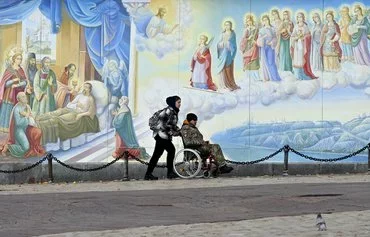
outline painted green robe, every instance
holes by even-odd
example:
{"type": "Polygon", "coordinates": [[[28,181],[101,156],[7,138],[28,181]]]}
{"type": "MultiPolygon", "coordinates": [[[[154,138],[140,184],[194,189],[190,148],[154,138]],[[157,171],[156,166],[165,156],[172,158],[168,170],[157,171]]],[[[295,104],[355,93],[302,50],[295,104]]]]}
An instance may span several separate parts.
{"type": "Polygon", "coordinates": [[[34,116],[47,113],[47,112],[51,112],[56,110],[56,104],[55,100],[54,95],[57,90],[57,82],[55,73],[51,70],[50,69],[48,73],[44,73],[42,69],[38,70],[34,78],[34,92],[35,96],[32,108],[32,112],[34,116]],[[48,85],[48,79],[52,77],[52,85],[48,85]]]}
{"type": "Polygon", "coordinates": [[[126,112],[122,112],[115,116],[113,120],[113,125],[119,135],[127,147],[128,148],[138,148],[139,146],[133,125],[131,112],[130,110],[126,112]]]}

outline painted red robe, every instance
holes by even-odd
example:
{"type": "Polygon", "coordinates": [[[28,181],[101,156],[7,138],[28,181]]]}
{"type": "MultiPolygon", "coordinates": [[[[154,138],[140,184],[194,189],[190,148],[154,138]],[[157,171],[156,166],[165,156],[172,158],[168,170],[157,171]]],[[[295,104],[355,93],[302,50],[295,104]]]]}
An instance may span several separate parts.
{"type": "Polygon", "coordinates": [[[10,67],[6,69],[0,82],[0,104],[4,101],[11,102],[14,106],[17,102],[16,98],[18,93],[24,91],[26,87],[20,87],[14,88],[10,87],[6,88],[6,83],[10,80],[17,78],[21,78],[20,79],[19,83],[23,81],[26,81],[26,76],[24,71],[20,66],[18,70],[14,69],[10,67]]]}
{"type": "MultiPolygon", "coordinates": [[[[206,63],[206,68],[205,72],[207,77],[207,82],[208,89],[215,91],[217,90],[217,86],[213,83],[211,71],[211,55],[209,49],[206,49],[202,54],[199,52],[198,51],[196,55],[198,59],[194,60],[194,56],[191,63],[191,69],[193,72],[196,61],[197,62],[201,64],[202,64],[206,63]]],[[[193,86],[193,81],[191,77],[190,81],[190,85],[193,86]]]]}
{"type": "MultiPolygon", "coordinates": [[[[304,44],[304,54],[303,58],[304,60],[303,69],[305,74],[312,79],[317,79],[318,77],[313,74],[310,64],[310,60],[311,44],[311,35],[310,33],[306,33],[304,36],[303,40],[304,44]]],[[[291,46],[291,54],[292,60],[294,57],[294,48],[292,44],[291,46]]]]}
{"type": "Polygon", "coordinates": [[[124,152],[128,152],[129,156],[129,159],[132,159],[132,157],[139,157],[141,152],[140,151],[139,149],[131,148],[127,148],[127,146],[117,132],[115,134],[115,138],[116,146],[115,150],[112,155],[113,158],[117,158],[123,154],[124,152]]]}
{"type": "Polygon", "coordinates": [[[65,106],[66,98],[69,97],[68,102],[72,102],[75,97],[74,94],[71,94],[68,87],[69,83],[69,77],[68,72],[64,71],[59,79],[57,80],[58,88],[55,94],[55,96],[56,104],[57,108],[64,108],[65,106]]]}
{"type": "MultiPolygon", "coordinates": [[[[240,50],[242,51],[243,55],[243,59],[244,69],[248,68],[248,65],[254,61],[259,59],[259,49],[256,42],[257,42],[258,34],[258,29],[251,30],[247,29],[249,30],[245,30],[244,35],[240,43],[240,50]],[[251,48],[248,48],[248,44],[249,38],[252,34],[253,30],[254,32],[254,37],[253,41],[255,42],[251,48]]],[[[258,68],[256,69],[259,69],[259,65],[258,63],[258,68]]]]}
{"type": "MultiPolygon", "coordinates": [[[[24,158],[35,157],[39,157],[44,156],[46,152],[44,148],[42,147],[41,143],[42,133],[41,129],[36,127],[32,126],[29,125],[26,130],[26,135],[29,142],[30,146],[29,150],[25,153],[24,158]]],[[[16,144],[15,134],[14,133],[14,129],[15,123],[13,117],[13,111],[10,119],[9,132],[8,136],[5,142],[1,145],[0,146],[0,152],[4,153],[8,151],[8,146],[12,144],[16,144]]]]}

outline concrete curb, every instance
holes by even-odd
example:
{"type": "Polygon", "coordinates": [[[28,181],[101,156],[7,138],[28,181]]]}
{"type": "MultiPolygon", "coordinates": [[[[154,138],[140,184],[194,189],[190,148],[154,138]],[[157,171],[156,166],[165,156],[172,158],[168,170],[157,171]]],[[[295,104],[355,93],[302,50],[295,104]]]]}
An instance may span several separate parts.
{"type": "MultiPolygon", "coordinates": [[[[64,167],[53,161],[53,172],[54,182],[58,183],[62,182],[95,181],[105,181],[120,180],[124,178],[125,162],[118,162],[104,169],[96,171],[88,172],[75,171],[64,167]]],[[[306,175],[329,174],[364,173],[368,172],[368,167],[367,163],[289,163],[288,175],[306,175]]],[[[284,164],[280,163],[260,163],[247,166],[237,165],[230,165],[235,168],[231,173],[220,175],[226,177],[235,177],[258,176],[279,176],[283,174],[284,164]]],[[[47,162],[43,164],[24,172],[12,174],[0,173],[0,184],[18,184],[27,183],[48,182],[48,167],[47,162]]],[[[134,161],[129,161],[129,179],[143,179],[147,166],[134,161]]],[[[0,170],[17,170],[29,166],[29,163],[1,163],[0,170]]],[[[105,163],[87,163],[67,163],[74,167],[83,169],[100,167],[105,163]]],[[[153,174],[161,178],[166,177],[166,168],[156,168],[153,174]]]]}

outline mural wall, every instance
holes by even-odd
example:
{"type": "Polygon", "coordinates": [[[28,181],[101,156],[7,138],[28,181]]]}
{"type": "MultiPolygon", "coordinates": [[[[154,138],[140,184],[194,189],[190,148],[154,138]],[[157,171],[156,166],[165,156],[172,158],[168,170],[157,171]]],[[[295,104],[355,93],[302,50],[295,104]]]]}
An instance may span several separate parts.
{"type": "MultiPolygon", "coordinates": [[[[199,127],[206,139],[220,144],[227,158],[240,161],[256,159],[269,154],[286,144],[307,154],[329,158],[356,151],[370,142],[370,114],[368,110],[370,91],[370,3],[365,1],[317,0],[313,1],[293,0],[271,1],[237,0],[230,1],[214,0],[189,0],[115,1],[37,0],[33,2],[18,0],[13,4],[1,2],[0,9],[0,62],[2,66],[0,86],[0,134],[2,155],[8,159],[25,158],[33,160],[49,151],[66,162],[83,162],[110,161],[128,147],[131,153],[146,158],[153,153],[154,142],[147,122],[152,113],[166,106],[164,98],[176,94],[182,98],[179,126],[189,111],[197,114],[199,127]]],[[[364,155],[348,161],[365,161],[364,155]]],[[[177,149],[182,146],[182,141],[176,138],[177,149]]],[[[290,161],[303,162],[297,156],[290,161]]],[[[281,162],[282,157],[277,157],[272,161],[281,162]]]]}

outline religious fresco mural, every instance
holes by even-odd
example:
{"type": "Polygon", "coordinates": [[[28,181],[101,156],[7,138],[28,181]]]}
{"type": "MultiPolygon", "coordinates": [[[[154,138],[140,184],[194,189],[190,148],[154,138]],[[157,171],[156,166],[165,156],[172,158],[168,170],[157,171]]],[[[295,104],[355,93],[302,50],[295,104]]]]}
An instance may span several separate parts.
{"type": "MultiPolygon", "coordinates": [[[[189,111],[198,114],[200,132],[213,143],[219,143],[228,159],[241,161],[258,159],[273,152],[286,144],[307,154],[323,157],[335,157],[356,151],[370,142],[370,114],[367,109],[370,95],[370,4],[364,1],[317,0],[313,1],[293,0],[269,1],[239,0],[230,1],[214,0],[197,1],[193,0],[90,0],[86,1],[68,0],[15,0],[11,3],[0,3],[0,21],[0,62],[2,66],[0,86],[0,145],[2,157],[36,159],[49,151],[66,162],[105,162],[113,159],[128,147],[133,155],[146,159],[151,155],[155,143],[147,122],[154,112],[166,106],[164,98],[176,94],[182,98],[179,126],[189,111]]],[[[176,137],[176,149],[182,148],[182,140],[176,137]]],[[[291,162],[305,161],[292,155],[291,162]]],[[[271,162],[282,162],[282,156],[278,156],[271,162]]],[[[365,160],[364,155],[348,161],[365,160]]]]}

